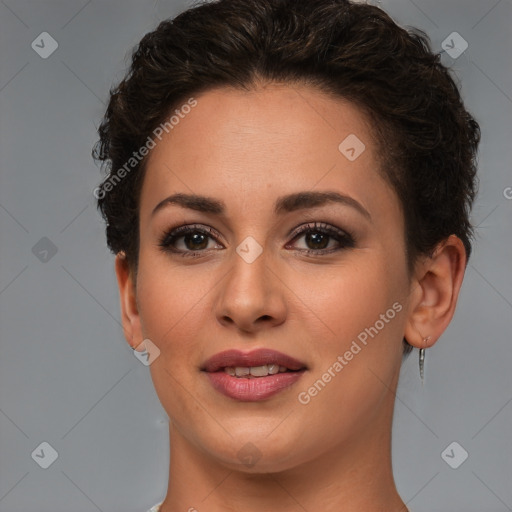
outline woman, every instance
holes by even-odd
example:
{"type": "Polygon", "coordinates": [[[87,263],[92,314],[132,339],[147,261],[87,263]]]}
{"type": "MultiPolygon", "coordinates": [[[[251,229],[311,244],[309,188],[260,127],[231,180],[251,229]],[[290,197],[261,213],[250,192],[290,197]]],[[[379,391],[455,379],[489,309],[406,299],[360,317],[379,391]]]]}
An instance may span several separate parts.
{"type": "Polygon", "coordinates": [[[145,36],[136,49],[128,75],[111,94],[94,157],[108,164],[108,175],[95,193],[107,226],[107,242],[114,253],[125,337],[131,346],[147,358],[157,394],[169,417],[170,463],[167,497],[151,511],[301,511],[408,511],[394,484],[391,463],[391,425],[401,361],[416,347],[421,361],[452,320],[471,247],[472,231],[468,216],[475,194],[475,157],[480,137],[479,126],[464,107],[455,83],[421,32],[406,32],[377,7],[338,0],[222,0],[193,7],[145,36]]]}

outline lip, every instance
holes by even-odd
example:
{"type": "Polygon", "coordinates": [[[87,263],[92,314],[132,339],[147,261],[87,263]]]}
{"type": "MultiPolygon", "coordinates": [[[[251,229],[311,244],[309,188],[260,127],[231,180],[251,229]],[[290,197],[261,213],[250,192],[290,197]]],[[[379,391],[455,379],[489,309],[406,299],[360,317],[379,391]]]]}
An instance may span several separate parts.
{"type": "Polygon", "coordinates": [[[297,359],[277,351],[269,349],[259,349],[249,352],[244,352],[237,350],[229,350],[219,353],[208,359],[201,369],[207,377],[212,387],[224,395],[233,399],[241,401],[253,402],[267,399],[288,388],[300,379],[307,369],[306,365],[297,359]],[[232,376],[224,371],[224,367],[242,367],[261,366],[265,364],[275,364],[295,371],[279,373],[255,378],[241,378],[232,376]]]}
{"type": "Polygon", "coordinates": [[[275,364],[286,367],[291,370],[298,370],[307,369],[306,364],[292,357],[277,351],[270,349],[259,349],[248,352],[243,352],[239,350],[230,349],[216,354],[207,360],[204,364],[201,370],[208,372],[216,372],[226,367],[244,367],[261,366],[267,364],[275,364]]]}
{"type": "Polygon", "coordinates": [[[223,370],[215,372],[204,372],[214,389],[226,396],[239,401],[253,402],[265,400],[290,387],[302,377],[306,370],[305,369],[300,371],[280,373],[251,379],[234,377],[224,372],[223,370]]]}

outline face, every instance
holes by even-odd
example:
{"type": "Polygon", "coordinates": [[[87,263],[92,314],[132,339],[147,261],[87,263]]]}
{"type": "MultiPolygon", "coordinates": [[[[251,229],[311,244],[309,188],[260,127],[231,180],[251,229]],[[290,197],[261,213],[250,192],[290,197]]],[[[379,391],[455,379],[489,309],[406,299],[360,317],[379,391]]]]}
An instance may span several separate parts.
{"type": "Polygon", "coordinates": [[[406,305],[410,291],[405,254],[404,221],[397,196],[380,174],[376,148],[366,117],[353,105],[327,96],[307,86],[267,85],[249,93],[220,88],[195,97],[197,103],[152,149],[141,193],[139,266],[136,282],[136,311],[132,317],[133,345],[148,338],[161,352],[150,367],[156,391],[177,435],[205,456],[239,470],[245,449],[259,460],[245,471],[278,471],[310,461],[318,455],[346,450],[390,424],[391,390],[396,384],[401,361],[406,305]],[[247,366],[262,366],[265,360],[271,365],[252,373],[276,371],[276,365],[298,370],[252,378],[231,376],[224,366],[238,366],[241,375],[247,366]],[[240,351],[233,359],[220,357],[218,372],[207,372],[209,358],[228,350],[240,351]],[[299,364],[295,366],[272,351],[291,357],[299,364]]]}

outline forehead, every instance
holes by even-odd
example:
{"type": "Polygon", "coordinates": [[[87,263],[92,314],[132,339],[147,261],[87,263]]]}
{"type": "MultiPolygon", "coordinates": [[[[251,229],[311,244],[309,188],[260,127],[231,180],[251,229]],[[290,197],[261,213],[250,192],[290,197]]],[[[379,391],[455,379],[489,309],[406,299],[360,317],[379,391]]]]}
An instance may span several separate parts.
{"type": "Polygon", "coordinates": [[[141,217],[148,215],[148,209],[169,194],[179,192],[219,197],[234,205],[239,213],[241,207],[247,208],[255,201],[262,205],[272,197],[286,193],[317,189],[334,189],[354,196],[370,210],[372,204],[396,202],[394,193],[380,175],[375,143],[372,139],[368,118],[355,106],[348,102],[332,98],[317,90],[306,86],[272,84],[249,91],[242,91],[229,88],[215,89],[194,97],[195,106],[181,109],[177,106],[172,128],[165,132],[150,153],[141,198],[141,217]]]}

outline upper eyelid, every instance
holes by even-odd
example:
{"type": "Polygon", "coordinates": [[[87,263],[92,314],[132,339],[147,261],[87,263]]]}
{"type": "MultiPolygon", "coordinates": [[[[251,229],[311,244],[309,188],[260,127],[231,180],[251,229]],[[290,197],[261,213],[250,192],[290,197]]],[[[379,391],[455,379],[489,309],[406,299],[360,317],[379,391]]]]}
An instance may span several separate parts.
{"type": "Polygon", "coordinates": [[[325,231],[331,234],[333,233],[341,236],[352,237],[351,233],[343,229],[337,227],[327,222],[321,221],[310,221],[299,226],[295,228],[290,232],[288,236],[292,236],[294,238],[299,235],[303,234],[304,232],[317,230],[320,231],[325,231]]]}
{"type": "Polygon", "coordinates": [[[166,241],[172,237],[174,239],[183,237],[184,236],[191,232],[199,232],[204,234],[210,237],[215,237],[223,239],[222,235],[214,228],[210,226],[206,226],[201,224],[194,223],[192,224],[187,224],[181,225],[165,231],[160,238],[160,245],[163,245],[166,241]]]}

